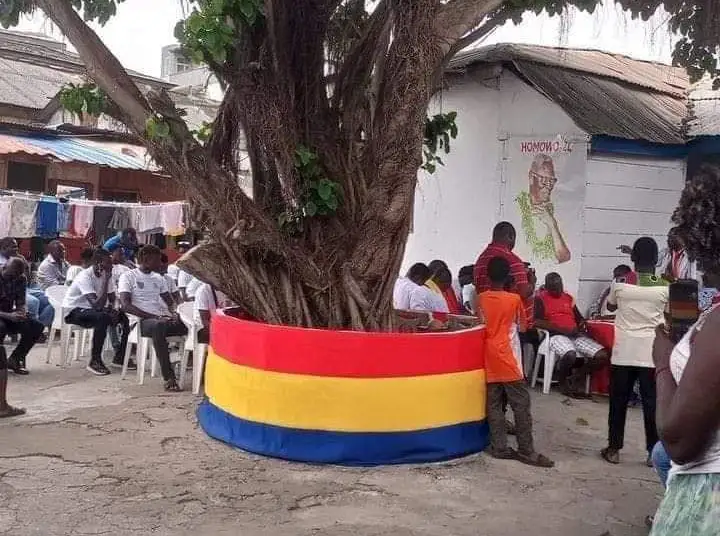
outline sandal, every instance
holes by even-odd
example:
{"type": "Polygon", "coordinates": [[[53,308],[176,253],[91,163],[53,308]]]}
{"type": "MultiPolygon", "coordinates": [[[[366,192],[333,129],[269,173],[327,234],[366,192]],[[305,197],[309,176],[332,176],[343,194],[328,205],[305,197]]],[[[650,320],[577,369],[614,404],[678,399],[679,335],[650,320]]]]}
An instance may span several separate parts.
{"type": "Polygon", "coordinates": [[[8,405],[4,410],[0,410],[0,419],[5,418],[9,418],[24,415],[27,411],[23,408],[18,408],[8,405]]]}
{"type": "Polygon", "coordinates": [[[519,453],[517,455],[517,460],[527,465],[544,468],[550,468],[554,467],[555,463],[551,460],[542,454],[535,452],[531,454],[527,455],[519,453]]]}
{"type": "Polygon", "coordinates": [[[508,448],[502,451],[496,451],[491,448],[487,452],[490,456],[496,459],[505,460],[517,460],[518,454],[513,448],[508,448]]]}
{"type": "Polygon", "coordinates": [[[172,392],[181,392],[182,390],[175,379],[170,379],[172,380],[167,380],[164,385],[164,387],[165,391],[172,392]]]}
{"type": "Polygon", "coordinates": [[[600,454],[603,459],[607,462],[611,464],[619,464],[620,462],[619,455],[619,451],[612,448],[608,447],[601,450],[600,454]]]}

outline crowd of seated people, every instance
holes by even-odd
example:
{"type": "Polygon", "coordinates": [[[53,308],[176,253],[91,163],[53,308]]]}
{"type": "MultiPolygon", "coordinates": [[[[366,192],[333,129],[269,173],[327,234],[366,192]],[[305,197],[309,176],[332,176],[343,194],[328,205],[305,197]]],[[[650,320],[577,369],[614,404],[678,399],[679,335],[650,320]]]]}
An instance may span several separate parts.
{"type": "MultiPolygon", "coordinates": [[[[210,316],[219,308],[232,305],[224,294],[173,265],[169,265],[169,257],[154,245],[140,247],[134,229],[125,229],[97,248],[86,248],[81,252],[79,265],[73,265],[66,260],[66,248],[60,240],[53,240],[46,245],[46,255],[33,276],[29,263],[20,254],[17,240],[9,237],[0,239],[0,418],[19,414],[23,411],[8,405],[5,393],[8,371],[21,375],[29,374],[25,360],[33,346],[46,340],[45,330],[52,325],[56,313],[45,294],[46,289],[60,285],[68,287],[62,305],[66,323],[93,330],[88,371],[99,376],[109,375],[110,371],[103,359],[104,342],[109,338],[113,351],[110,367],[123,367],[128,344],[128,336],[133,328],[130,317],[137,321],[142,335],[150,338],[162,371],[165,389],[169,391],[180,390],[170,358],[169,337],[185,335],[188,330],[177,314],[177,306],[186,301],[193,301],[193,317],[197,326],[199,342],[209,343],[210,316]],[[4,344],[8,336],[19,342],[8,358],[4,344]],[[183,286],[177,286],[179,277],[183,286]]],[[[182,254],[189,249],[189,244],[182,242],[177,250],[182,254]]],[[[137,369],[134,360],[129,359],[128,370],[137,369]]]]}

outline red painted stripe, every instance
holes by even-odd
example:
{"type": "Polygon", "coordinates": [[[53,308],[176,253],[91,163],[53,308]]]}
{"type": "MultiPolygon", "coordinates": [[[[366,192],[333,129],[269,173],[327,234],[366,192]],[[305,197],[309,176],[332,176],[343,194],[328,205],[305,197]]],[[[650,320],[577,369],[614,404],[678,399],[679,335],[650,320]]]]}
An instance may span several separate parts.
{"type": "Polygon", "coordinates": [[[452,333],[423,334],[389,333],[368,333],[344,331],[316,330],[271,325],[234,318],[220,312],[212,318],[211,345],[217,355],[233,363],[267,371],[323,376],[362,378],[407,377],[462,372],[484,368],[484,347],[485,333],[483,328],[452,333]]]}

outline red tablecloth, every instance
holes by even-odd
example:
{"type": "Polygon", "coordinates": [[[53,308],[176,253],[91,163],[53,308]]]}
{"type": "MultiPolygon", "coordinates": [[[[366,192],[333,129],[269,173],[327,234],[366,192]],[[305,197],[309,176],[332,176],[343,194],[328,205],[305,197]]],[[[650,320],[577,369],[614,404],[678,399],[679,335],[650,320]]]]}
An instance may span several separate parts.
{"type": "MultiPolygon", "coordinates": [[[[595,320],[587,322],[588,332],[591,337],[611,352],[614,344],[614,326],[613,322],[595,320]]],[[[610,371],[610,364],[593,374],[591,378],[591,392],[596,394],[609,395],[610,371]]]]}

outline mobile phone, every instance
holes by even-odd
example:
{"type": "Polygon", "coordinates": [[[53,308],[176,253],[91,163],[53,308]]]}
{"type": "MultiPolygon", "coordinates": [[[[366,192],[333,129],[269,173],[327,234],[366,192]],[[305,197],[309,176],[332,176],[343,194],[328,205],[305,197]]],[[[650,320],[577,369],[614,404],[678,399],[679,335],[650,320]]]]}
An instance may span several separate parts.
{"type": "Polygon", "coordinates": [[[698,296],[698,281],[689,279],[683,279],[670,284],[669,289],[669,306],[670,338],[677,343],[688,331],[695,323],[699,317],[698,296]]]}

